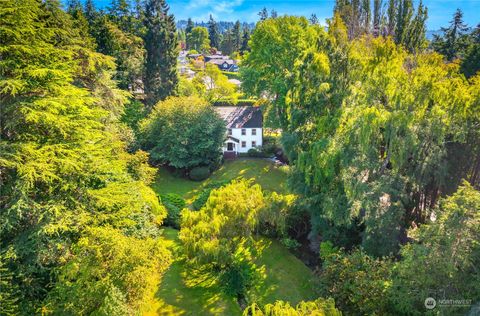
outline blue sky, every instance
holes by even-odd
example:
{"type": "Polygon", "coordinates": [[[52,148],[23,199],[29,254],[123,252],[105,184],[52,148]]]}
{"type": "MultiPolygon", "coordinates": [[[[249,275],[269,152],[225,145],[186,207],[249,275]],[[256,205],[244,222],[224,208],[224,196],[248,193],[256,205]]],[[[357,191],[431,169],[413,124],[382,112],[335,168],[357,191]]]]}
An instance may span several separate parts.
{"type": "MultiPolygon", "coordinates": [[[[285,14],[310,16],[314,12],[321,21],[331,16],[333,7],[335,0],[283,0],[271,1],[249,0],[167,0],[173,14],[179,19],[186,19],[189,17],[197,21],[201,20],[206,21],[211,13],[217,20],[232,21],[238,20],[252,22],[257,21],[258,17],[257,13],[264,7],[270,10],[274,9],[281,15],[285,14]]],[[[435,30],[448,24],[451,19],[453,12],[458,8],[462,9],[465,21],[471,26],[473,26],[480,22],[480,0],[423,0],[424,4],[429,8],[429,18],[427,22],[427,26],[429,30],[435,30]]],[[[99,7],[107,7],[111,0],[94,0],[99,7]]],[[[383,0],[385,4],[389,0],[383,0]]]]}

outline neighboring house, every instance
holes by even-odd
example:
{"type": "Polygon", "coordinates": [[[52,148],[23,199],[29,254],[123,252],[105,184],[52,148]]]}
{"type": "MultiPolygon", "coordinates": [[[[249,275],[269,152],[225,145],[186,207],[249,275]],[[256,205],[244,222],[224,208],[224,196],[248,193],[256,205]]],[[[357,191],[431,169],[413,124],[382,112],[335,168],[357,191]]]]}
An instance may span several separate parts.
{"type": "Polygon", "coordinates": [[[227,131],[227,138],[224,144],[223,150],[225,158],[234,158],[240,153],[247,153],[250,149],[263,146],[263,118],[261,110],[259,107],[247,106],[228,106],[226,107],[215,107],[215,109],[220,116],[225,120],[227,131]]]}
{"type": "Polygon", "coordinates": [[[239,70],[239,68],[235,60],[229,59],[225,59],[217,58],[215,59],[210,59],[210,60],[206,62],[209,63],[217,65],[220,70],[230,72],[238,72],[239,70]]]}

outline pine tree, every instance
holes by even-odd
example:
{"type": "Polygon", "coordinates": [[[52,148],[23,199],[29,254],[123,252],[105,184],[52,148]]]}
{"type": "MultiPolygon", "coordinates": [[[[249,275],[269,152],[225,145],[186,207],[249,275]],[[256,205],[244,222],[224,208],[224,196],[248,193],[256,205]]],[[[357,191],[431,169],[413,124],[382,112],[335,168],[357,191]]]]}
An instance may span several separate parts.
{"type": "Polygon", "coordinates": [[[260,20],[260,21],[264,21],[264,20],[268,19],[268,12],[266,8],[265,7],[258,13],[260,20]]]}
{"type": "Polygon", "coordinates": [[[212,15],[211,14],[209,20],[208,25],[208,29],[210,42],[210,46],[213,48],[219,48],[220,46],[221,39],[220,38],[220,33],[219,28],[217,23],[214,19],[212,15]]]}
{"type": "Polygon", "coordinates": [[[191,44],[189,40],[189,35],[191,34],[193,27],[194,29],[194,24],[191,18],[188,18],[186,29],[185,28],[186,46],[187,50],[190,49],[191,49],[191,44]]]}
{"type": "Polygon", "coordinates": [[[450,22],[450,26],[446,28],[444,27],[441,28],[442,36],[435,35],[432,45],[436,51],[444,55],[447,60],[451,61],[456,58],[462,56],[465,52],[468,46],[466,33],[468,30],[468,26],[464,23],[463,18],[463,12],[459,9],[457,9],[453,16],[453,18],[450,22]]]}
{"type": "Polygon", "coordinates": [[[270,15],[271,18],[277,18],[278,16],[278,14],[276,10],[274,9],[272,9],[270,15]]]}
{"type": "Polygon", "coordinates": [[[318,18],[316,14],[312,14],[310,18],[309,19],[310,23],[313,25],[318,25],[319,23],[319,22],[318,18]]]}
{"type": "Polygon", "coordinates": [[[234,25],[232,32],[233,32],[234,50],[235,51],[239,51],[242,45],[242,36],[240,20],[239,22],[238,19],[234,25]]]}
{"type": "Polygon", "coordinates": [[[98,13],[95,7],[93,0],[86,0],[85,4],[84,13],[85,11],[85,16],[90,26],[93,26],[95,20],[96,20],[98,13]]]}
{"type": "Polygon", "coordinates": [[[242,38],[242,42],[240,52],[243,54],[248,51],[250,50],[249,45],[250,36],[250,32],[249,32],[248,28],[244,28],[244,30],[242,38]]]}
{"type": "Polygon", "coordinates": [[[145,78],[144,82],[147,106],[151,109],[157,102],[166,99],[168,96],[175,95],[178,84],[177,67],[178,47],[176,27],[174,16],[168,13],[169,7],[164,0],[149,0],[146,5],[145,16],[145,26],[147,30],[145,38],[146,59],[145,64],[145,78]]]}

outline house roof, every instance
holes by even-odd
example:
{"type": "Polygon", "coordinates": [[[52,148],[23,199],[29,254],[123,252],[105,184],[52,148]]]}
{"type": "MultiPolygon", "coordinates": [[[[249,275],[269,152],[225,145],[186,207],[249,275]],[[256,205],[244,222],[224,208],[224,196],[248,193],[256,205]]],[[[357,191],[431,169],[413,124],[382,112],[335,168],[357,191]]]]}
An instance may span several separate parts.
{"type": "Polygon", "coordinates": [[[208,63],[213,63],[211,64],[221,65],[225,63],[229,64],[230,65],[235,64],[235,61],[231,59],[212,59],[207,62],[208,63]]]}
{"type": "Polygon", "coordinates": [[[230,140],[236,143],[239,143],[240,141],[240,140],[236,138],[229,135],[227,138],[227,140],[230,140]]]}
{"type": "Polygon", "coordinates": [[[227,106],[225,107],[215,107],[215,109],[220,116],[226,121],[227,128],[263,128],[263,118],[261,110],[259,107],[247,106],[227,106]]]}

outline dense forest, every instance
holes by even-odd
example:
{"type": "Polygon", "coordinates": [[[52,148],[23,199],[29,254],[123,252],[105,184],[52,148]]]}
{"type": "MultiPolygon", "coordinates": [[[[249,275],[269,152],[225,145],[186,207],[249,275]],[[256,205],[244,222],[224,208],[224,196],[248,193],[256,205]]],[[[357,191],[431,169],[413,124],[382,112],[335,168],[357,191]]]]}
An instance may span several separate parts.
{"type": "Polygon", "coordinates": [[[152,314],[227,315],[474,315],[480,310],[480,47],[480,26],[465,25],[461,10],[454,11],[451,22],[429,41],[425,38],[428,8],[411,0],[337,0],[326,26],[315,17],[282,16],[263,8],[255,25],[239,22],[185,21],[180,29],[165,0],[113,0],[106,9],[98,9],[92,0],[71,0],[63,4],[56,0],[1,0],[0,11],[0,315],[127,315],[152,314]],[[214,105],[223,102],[233,106],[244,99],[263,109],[265,126],[272,131],[267,144],[255,151],[249,159],[280,151],[288,163],[285,189],[277,178],[268,182],[256,174],[256,180],[244,178],[244,168],[227,180],[209,182],[189,197],[158,191],[157,184],[167,172],[189,184],[206,180],[225,166],[221,152],[227,130],[214,105]],[[206,274],[219,291],[208,296],[226,298],[234,312],[188,310],[184,313],[172,311],[156,301],[174,262],[181,262],[197,284],[206,274]],[[267,301],[260,299],[271,267],[257,261],[267,251],[266,240],[307,263],[309,270],[309,294],[290,302],[286,296],[267,301]],[[219,50],[239,62],[241,89],[228,82],[230,74],[208,65],[199,69],[191,81],[178,72],[178,57],[181,50],[204,54],[219,50]],[[426,305],[426,298],[436,298],[437,308],[426,305]]]}

